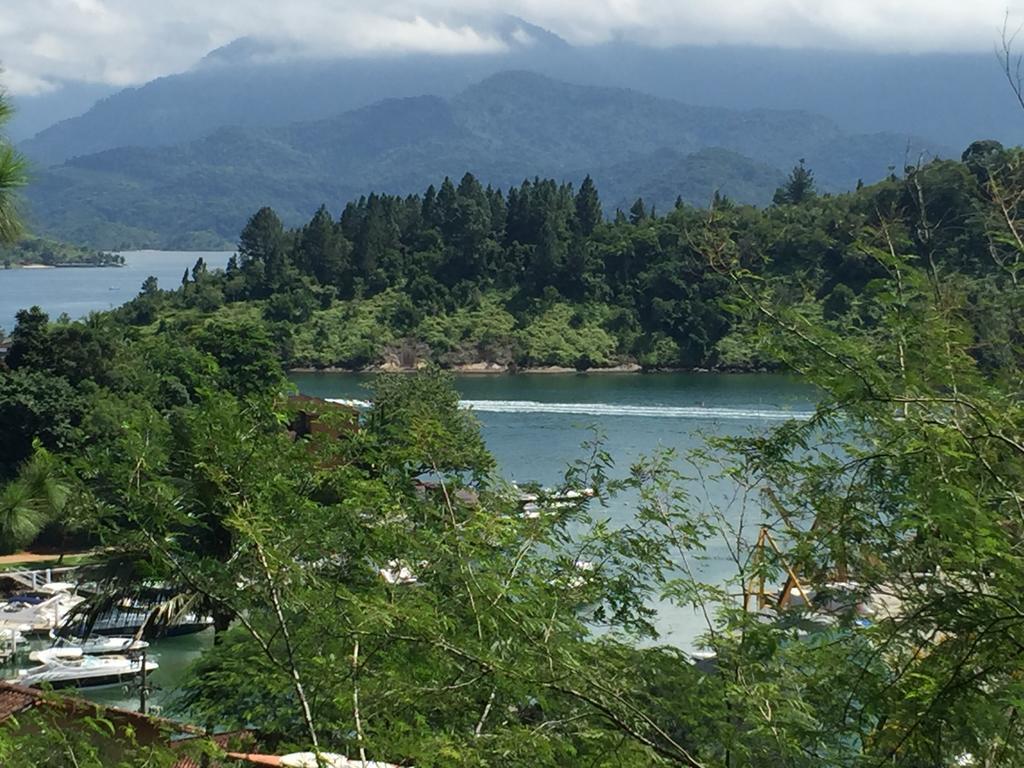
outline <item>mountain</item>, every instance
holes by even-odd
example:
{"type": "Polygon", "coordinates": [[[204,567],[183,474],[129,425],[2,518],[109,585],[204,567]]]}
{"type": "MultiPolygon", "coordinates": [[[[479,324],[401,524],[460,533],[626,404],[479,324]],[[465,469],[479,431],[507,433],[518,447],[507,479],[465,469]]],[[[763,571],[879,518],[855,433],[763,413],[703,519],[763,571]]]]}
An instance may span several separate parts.
{"type": "Polygon", "coordinates": [[[534,175],[578,181],[588,172],[603,184],[605,207],[625,206],[639,195],[665,209],[680,195],[691,204],[706,204],[716,190],[744,202],[765,203],[788,169],[805,157],[825,190],[838,190],[888,174],[890,166],[902,167],[909,151],[931,156],[942,149],[923,141],[896,134],[847,135],[828,119],[802,112],[739,111],[693,106],[624,89],[572,85],[525,72],[507,72],[490,77],[449,99],[433,96],[386,100],[324,120],[304,121],[277,127],[226,127],[202,138],[165,147],[124,147],[77,157],[39,174],[27,193],[35,223],[43,230],[71,240],[109,248],[124,246],[207,247],[233,240],[248,215],[263,205],[272,205],[289,225],[305,221],[322,202],[336,209],[354,197],[374,191],[402,194],[421,191],[429,184],[470,171],[483,181],[506,188],[534,175]]]}
{"type": "Polygon", "coordinates": [[[501,17],[501,26],[494,31],[506,44],[506,51],[493,54],[451,55],[414,54],[393,56],[328,58],[304,56],[293,47],[246,37],[213,52],[188,72],[157,79],[137,88],[129,88],[98,102],[84,115],[55,124],[20,145],[23,152],[39,166],[58,164],[72,157],[125,146],[163,146],[200,138],[222,127],[240,125],[248,127],[275,127],[295,122],[323,119],[388,98],[413,97],[429,93],[448,97],[486,76],[505,70],[536,67],[545,71],[565,68],[556,61],[571,56],[573,51],[561,38],[512,17],[501,17]]]}
{"type": "Polygon", "coordinates": [[[880,54],[726,46],[649,48],[620,41],[591,46],[571,46],[558,36],[515,17],[497,17],[485,31],[506,45],[504,51],[490,54],[357,56],[305,51],[300,46],[246,37],[215,51],[190,70],[119,92],[98,102],[87,113],[48,127],[21,147],[40,166],[58,164],[72,157],[124,146],[162,146],[198,139],[226,126],[277,127],[295,122],[323,119],[385,99],[433,94],[450,98],[477,81],[501,71],[525,69],[557,79],[588,85],[622,87],[691,104],[735,110],[798,110],[825,116],[847,133],[887,132],[916,135],[959,150],[977,138],[993,138],[1009,143],[1019,143],[1024,122],[992,55],[944,54],[880,54]]]}
{"type": "Polygon", "coordinates": [[[16,112],[7,127],[8,138],[16,143],[30,138],[39,132],[61,121],[81,115],[89,110],[98,100],[106,97],[120,90],[116,87],[101,84],[78,82],[60,82],[54,84],[53,90],[33,95],[22,95],[10,97],[16,112]]]}

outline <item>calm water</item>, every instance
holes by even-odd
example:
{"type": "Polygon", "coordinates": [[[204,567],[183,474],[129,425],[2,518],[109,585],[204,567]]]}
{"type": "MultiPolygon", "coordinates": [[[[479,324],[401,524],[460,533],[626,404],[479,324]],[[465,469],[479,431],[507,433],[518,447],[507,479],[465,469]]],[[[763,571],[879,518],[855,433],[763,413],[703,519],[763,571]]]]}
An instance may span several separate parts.
{"type": "MultiPolygon", "coordinates": [[[[156,713],[165,712],[167,703],[176,694],[178,685],[189,665],[213,644],[213,630],[207,630],[197,634],[164,639],[154,642],[147,650],[147,658],[157,664],[158,668],[149,675],[148,686],[150,693],[148,700],[149,711],[156,713]]],[[[103,688],[84,689],[81,694],[94,701],[138,711],[140,704],[138,685],[122,685],[103,688]]],[[[34,665],[21,654],[18,660],[7,665],[0,664],[0,678],[15,678],[19,669],[34,665]]],[[[45,648],[51,644],[49,640],[32,640],[28,645],[33,649],[45,648]]]]}
{"type": "MultiPolygon", "coordinates": [[[[805,415],[814,406],[815,390],[793,377],[770,375],[666,374],[658,375],[560,375],[470,376],[456,378],[461,397],[472,403],[487,442],[498,461],[503,476],[522,482],[533,480],[552,485],[560,481],[569,462],[583,455],[579,445],[596,431],[604,435],[607,448],[616,460],[615,473],[625,473],[631,462],[662,448],[674,449],[681,455],[702,445],[707,435],[736,435],[765,429],[787,417],[805,415]]],[[[150,701],[158,707],[172,696],[185,668],[213,641],[210,632],[157,642],[150,651],[161,667],[152,677],[157,690],[150,701]]],[[[352,374],[295,374],[292,378],[303,393],[326,397],[366,399],[372,377],[352,374]]],[[[756,512],[756,500],[738,499],[732,483],[690,480],[687,485],[693,506],[718,505],[732,522],[742,514],[756,512]]],[[[704,627],[702,618],[693,611],[658,602],[660,641],[688,647],[704,627]]],[[[723,542],[713,540],[707,550],[708,560],[689,564],[707,580],[720,581],[735,573],[723,542]]],[[[135,691],[119,688],[90,692],[90,699],[136,708],[139,694],[135,691]]],[[[633,513],[635,499],[622,498],[597,513],[619,522],[627,521],[633,513]]],[[[679,467],[691,477],[694,472],[680,460],[679,467]]]]}
{"type": "Polygon", "coordinates": [[[0,269],[0,329],[9,333],[15,325],[15,312],[37,304],[55,318],[64,312],[76,320],[92,311],[109,309],[120,305],[137,295],[144,280],[151,275],[157,277],[160,287],[167,289],[179,286],[185,269],[190,269],[201,256],[211,268],[224,268],[231,254],[223,252],[181,252],[137,251],[124,253],[125,266],[117,268],[0,269]]]}
{"type": "MultiPolygon", "coordinates": [[[[631,462],[664,448],[673,449],[681,456],[702,445],[708,435],[737,435],[768,428],[787,418],[803,416],[814,407],[815,390],[793,377],[771,375],[695,374],[621,375],[567,375],[462,376],[455,381],[463,399],[475,410],[488,445],[499,463],[500,472],[510,480],[557,485],[570,462],[585,455],[579,446],[598,432],[616,461],[615,474],[627,472],[631,462]]],[[[10,331],[17,309],[38,304],[55,317],[64,311],[75,318],[117,305],[135,296],[146,276],[155,275],[163,288],[178,286],[183,271],[202,256],[212,268],[225,266],[229,253],[126,252],[126,267],[117,269],[0,270],[0,326],[10,331]]],[[[158,689],[151,701],[158,706],[171,695],[184,669],[211,643],[211,633],[157,642],[150,651],[161,667],[152,678],[158,689]]],[[[367,399],[371,377],[351,374],[295,374],[292,378],[302,393],[325,397],[367,399]]],[[[720,506],[731,521],[756,510],[756,503],[745,503],[730,483],[692,480],[686,485],[694,507],[720,506]]],[[[687,646],[703,626],[701,619],[691,611],[659,603],[659,625],[663,641],[687,646]]],[[[734,572],[723,542],[711,542],[706,563],[693,564],[707,579],[722,580],[734,572]]],[[[120,688],[90,693],[92,699],[137,707],[137,693],[120,688]]],[[[636,499],[623,498],[598,512],[619,523],[631,519],[636,499]]],[[[694,471],[680,460],[679,468],[692,477],[694,471]]]]}
{"type": "MultiPolygon", "coordinates": [[[[502,474],[511,480],[557,484],[569,462],[582,456],[580,445],[596,432],[604,436],[607,446],[620,466],[662,448],[672,448],[682,453],[701,445],[705,434],[738,434],[776,424],[791,416],[805,414],[814,407],[814,389],[794,377],[759,374],[599,374],[469,375],[456,378],[457,389],[480,421],[487,444],[496,457],[502,474]]],[[[290,376],[302,393],[321,397],[368,399],[373,376],[354,374],[295,374],[290,376]]]]}
{"type": "MultiPolygon", "coordinates": [[[[708,435],[740,435],[764,430],[791,417],[806,417],[815,405],[815,390],[796,377],[759,374],[675,374],[647,375],[615,374],[545,374],[506,376],[477,375],[457,377],[456,384],[463,399],[479,419],[486,442],[498,461],[500,473],[510,480],[558,485],[571,461],[586,456],[580,445],[598,433],[617,464],[613,474],[624,475],[634,461],[668,448],[678,454],[678,468],[689,477],[696,478],[695,470],[682,458],[703,445],[708,435]]],[[[741,498],[734,484],[706,478],[686,481],[693,507],[706,509],[714,504],[732,524],[757,510],[756,501],[741,498]]],[[[293,374],[292,378],[302,393],[321,397],[366,399],[371,376],[348,374],[293,374]]],[[[658,627],[664,641],[687,646],[704,627],[702,619],[689,610],[660,603],[658,627]]],[[[711,541],[703,562],[690,562],[691,567],[711,581],[723,581],[735,572],[724,541],[711,541]]],[[[618,523],[628,522],[634,514],[636,499],[625,497],[596,512],[618,523]]],[[[716,467],[705,468],[712,475],[716,467]]]]}

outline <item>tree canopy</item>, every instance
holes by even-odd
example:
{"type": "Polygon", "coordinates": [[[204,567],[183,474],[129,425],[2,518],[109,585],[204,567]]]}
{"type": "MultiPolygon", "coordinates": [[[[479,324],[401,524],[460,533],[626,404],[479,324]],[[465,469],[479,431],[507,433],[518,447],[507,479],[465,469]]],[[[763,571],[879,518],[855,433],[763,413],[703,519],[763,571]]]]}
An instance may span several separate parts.
{"type": "Polygon", "coordinates": [[[125,308],[77,323],[52,323],[39,309],[22,312],[0,385],[6,487],[0,498],[0,520],[12,541],[29,537],[44,519],[67,525],[107,554],[100,601],[153,582],[174,593],[163,619],[190,608],[215,614],[218,643],[192,669],[180,704],[185,717],[225,728],[256,724],[268,748],[320,749],[417,766],[843,766],[1011,766],[1021,763],[1022,464],[1020,238],[1024,177],[1021,151],[983,144],[959,162],[936,162],[840,198],[804,194],[760,212],[718,197],[710,210],[647,211],[644,205],[583,235],[587,198],[565,185],[536,180],[503,194],[465,178],[408,198],[373,195],[349,205],[336,223],[321,209],[305,231],[286,232],[267,209],[254,215],[233,268],[220,275],[198,263],[174,293],[150,284],[125,308]],[[667,358],[764,360],[799,373],[822,392],[814,417],[748,435],[713,438],[691,456],[654,455],[620,472],[598,441],[566,470],[565,488],[592,490],[569,499],[539,498],[532,510],[498,476],[479,431],[442,371],[380,378],[365,412],[289,397],[280,362],[294,362],[304,332],[369,363],[390,332],[435,343],[463,337],[498,348],[516,336],[537,359],[553,348],[610,360],[623,341],[667,358]],[[653,620],[658,602],[696,613],[704,622],[698,655],[659,639],[653,620]],[[734,571],[725,581],[703,578],[714,542],[734,571]],[[736,489],[723,503],[686,479],[686,472],[736,489]],[[615,527],[602,508],[614,497],[629,500],[633,518],[615,527]]]}

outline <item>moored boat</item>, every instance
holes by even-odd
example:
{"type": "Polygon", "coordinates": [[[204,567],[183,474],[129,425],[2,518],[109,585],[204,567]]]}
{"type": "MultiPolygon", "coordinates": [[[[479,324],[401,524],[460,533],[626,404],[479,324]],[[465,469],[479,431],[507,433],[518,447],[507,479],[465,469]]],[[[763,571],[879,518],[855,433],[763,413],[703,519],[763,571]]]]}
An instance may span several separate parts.
{"type": "Polygon", "coordinates": [[[55,689],[68,688],[92,688],[124,684],[157,669],[158,665],[151,660],[121,655],[95,656],[86,655],[78,648],[52,648],[33,653],[33,659],[40,663],[36,666],[18,671],[18,677],[7,682],[32,687],[47,685],[55,689]]]}
{"type": "Polygon", "coordinates": [[[74,593],[75,585],[62,582],[53,582],[41,586],[34,591],[13,595],[0,604],[0,630],[17,630],[26,636],[45,635],[64,622],[73,609],[83,602],[84,598],[74,593]]]}
{"type": "Polygon", "coordinates": [[[60,636],[55,633],[51,633],[55,648],[79,648],[84,655],[91,655],[95,656],[115,654],[137,653],[148,648],[149,643],[131,636],[93,636],[86,639],[72,639],[60,636]]]}

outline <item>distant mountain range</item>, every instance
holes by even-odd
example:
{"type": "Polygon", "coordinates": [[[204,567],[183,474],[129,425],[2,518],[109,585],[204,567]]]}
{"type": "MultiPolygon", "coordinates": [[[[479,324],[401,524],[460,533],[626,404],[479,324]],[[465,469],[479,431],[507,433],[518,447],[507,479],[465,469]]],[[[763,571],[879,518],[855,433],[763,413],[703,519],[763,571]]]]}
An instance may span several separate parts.
{"type": "Polygon", "coordinates": [[[617,41],[595,46],[572,46],[554,34],[515,17],[498,16],[485,31],[504,48],[490,54],[350,56],[246,37],[212,52],[188,71],[110,94],[105,86],[65,83],[58,92],[21,100],[20,136],[42,129],[19,145],[34,163],[34,181],[26,193],[36,230],[98,247],[139,246],[210,247],[232,241],[252,209],[272,203],[289,223],[298,223],[324,202],[336,211],[350,198],[373,191],[404,193],[470,170],[485,182],[505,187],[535,175],[578,181],[589,172],[596,180],[609,213],[641,196],[661,207],[679,197],[704,204],[717,189],[744,202],[765,203],[786,172],[804,157],[825,190],[845,189],[933,155],[955,156],[974,139],[989,138],[1018,144],[1024,121],[991,55],[889,55],[729,47],[648,48],[617,41]]]}
{"type": "Polygon", "coordinates": [[[246,37],[213,51],[189,70],[105,97],[88,110],[86,106],[106,93],[101,86],[67,83],[55,93],[19,100],[22,117],[15,127],[21,137],[30,129],[40,132],[22,146],[42,166],[116,147],[174,144],[202,137],[226,126],[271,127],[331,117],[388,98],[434,95],[448,98],[494,73],[522,69],[578,84],[623,87],[692,104],[733,109],[803,110],[826,116],[848,133],[891,132],[921,136],[937,144],[960,150],[979,137],[1019,143],[1024,121],[992,54],[882,54],[727,46],[651,48],[617,41],[591,46],[571,46],[555,34],[515,17],[497,16],[482,30],[505,46],[501,52],[469,55],[389,55],[367,56],[305,50],[300,42],[286,44],[246,37]]]}
{"type": "Polygon", "coordinates": [[[826,118],[799,111],[740,111],[692,106],[630,90],[573,85],[522,71],[496,74],[448,99],[435,96],[389,99],[330,118],[272,127],[223,127],[204,137],[167,146],[123,147],[75,157],[37,174],[27,193],[35,223],[44,231],[95,246],[209,247],[233,240],[248,216],[261,205],[273,205],[287,223],[300,224],[323,202],[336,211],[348,200],[371,191],[398,193],[420,192],[429,184],[470,171],[483,181],[505,188],[537,175],[579,182],[588,172],[596,181],[607,209],[629,206],[638,195],[664,209],[679,196],[693,204],[706,204],[716,190],[743,202],[767,203],[787,170],[804,157],[826,191],[851,187],[861,178],[872,181],[909,162],[944,152],[937,144],[897,134],[850,135],[826,118]]]}

